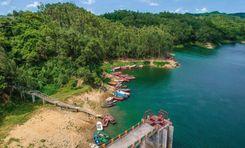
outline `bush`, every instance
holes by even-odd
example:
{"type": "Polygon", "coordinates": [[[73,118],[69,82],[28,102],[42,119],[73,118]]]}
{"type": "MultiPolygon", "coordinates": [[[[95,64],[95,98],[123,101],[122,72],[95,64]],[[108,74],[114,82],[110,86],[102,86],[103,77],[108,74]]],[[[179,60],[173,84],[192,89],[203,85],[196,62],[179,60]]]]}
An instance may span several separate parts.
{"type": "Polygon", "coordinates": [[[41,90],[43,92],[48,95],[51,95],[55,93],[56,91],[57,93],[57,91],[59,87],[60,86],[58,86],[55,84],[47,84],[49,85],[45,85],[41,90]]]}
{"type": "Polygon", "coordinates": [[[149,65],[150,63],[150,61],[144,61],[143,64],[145,65],[149,65]]]}

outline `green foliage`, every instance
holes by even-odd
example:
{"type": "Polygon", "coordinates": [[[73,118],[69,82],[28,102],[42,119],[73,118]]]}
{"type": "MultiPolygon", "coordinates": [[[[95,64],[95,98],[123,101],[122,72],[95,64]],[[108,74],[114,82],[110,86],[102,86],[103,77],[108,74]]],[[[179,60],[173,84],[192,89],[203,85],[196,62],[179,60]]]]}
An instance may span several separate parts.
{"type": "Polygon", "coordinates": [[[77,89],[75,80],[82,80],[84,84],[96,87],[102,85],[102,68],[108,71],[109,64],[105,69],[103,65],[104,61],[111,61],[120,58],[133,58],[140,59],[157,57],[158,58],[164,57],[174,47],[181,45],[187,45],[193,43],[204,43],[208,42],[216,44],[228,40],[245,40],[245,27],[244,19],[230,15],[220,14],[201,15],[181,14],[161,13],[157,14],[126,11],[118,11],[100,16],[96,16],[89,12],[70,3],[58,3],[52,4],[42,5],[38,12],[23,11],[17,12],[15,11],[7,16],[0,17],[0,90],[1,102],[7,102],[11,95],[18,95],[21,90],[25,89],[30,90],[37,89],[49,94],[53,94],[62,87],[66,87],[69,82],[71,83],[70,89],[77,89]]]}
{"type": "Polygon", "coordinates": [[[174,14],[167,12],[162,12],[158,14],[136,12],[123,10],[119,10],[112,13],[107,13],[102,16],[114,22],[120,22],[129,27],[133,26],[139,28],[144,28],[145,26],[149,27],[154,26],[168,32],[173,40],[175,45],[182,44],[188,44],[191,42],[206,42],[217,43],[221,42],[225,40],[245,40],[245,20],[241,17],[235,17],[241,15],[230,15],[219,13],[208,13],[195,15],[189,14],[174,14]]]}
{"type": "Polygon", "coordinates": [[[161,67],[165,65],[166,64],[168,64],[168,62],[162,62],[154,61],[153,64],[158,67],[161,67]]]}
{"type": "Polygon", "coordinates": [[[52,95],[52,94],[56,93],[59,87],[57,85],[53,84],[47,84],[49,85],[44,85],[46,86],[42,87],[41,91],[48,95],[52,95]]]}
{"type": "Polygon", "coordinates": [[[61,88],[57,90],[55,94],[51,95],[51,97],[53,97],[57,99],[63,100],[64,101],[68,98],[74,95],[75,95],[87,92],[91,90],[91,87],[88,85],[85,85],[81,86],[77,88],[71,88],[70,86],[66,86],[61,88]]]}

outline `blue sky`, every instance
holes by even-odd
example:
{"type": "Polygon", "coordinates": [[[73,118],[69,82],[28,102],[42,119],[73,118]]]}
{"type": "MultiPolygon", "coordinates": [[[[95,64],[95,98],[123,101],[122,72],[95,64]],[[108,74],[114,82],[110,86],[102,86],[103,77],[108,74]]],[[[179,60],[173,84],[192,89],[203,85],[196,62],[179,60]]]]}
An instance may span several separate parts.
{"type": "Polygon", "coordinates": [[[43,3],[70,2],[72,2],[79,6],[84,8],[96,14],[102,14],[107,12],[111,12],[115,10],[122,9],[126,9],[139,11],[144,12],[157,12],[166,11],[180,13],[190,12],[191,13],[200,13],[204,12],[217,11],[230,13],[237,12],[245,12],[245,0],[0,0],[0,15],[3,15],[13,11],[14,10],[28,10],[35,11],[37,10],[37,6],[43,3]]]}

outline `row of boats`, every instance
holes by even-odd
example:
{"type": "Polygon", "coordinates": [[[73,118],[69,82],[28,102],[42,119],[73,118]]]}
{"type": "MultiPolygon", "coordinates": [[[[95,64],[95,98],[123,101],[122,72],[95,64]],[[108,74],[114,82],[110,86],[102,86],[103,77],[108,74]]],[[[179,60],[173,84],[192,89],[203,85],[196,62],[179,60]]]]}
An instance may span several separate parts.
{"type": "MultiPolygon", "coordinates": [[[[112,91],[112,96],[108,97],[102,105],[103,108],[106,108],[115,106],[117,102],[123,101],[127,99],[130,95],[130,90],[124,83],[132,80],[136,77],[125,74],[124,75],[121,71],[123,70],[135,68],[138,66],[134,65],[131,65],[133,66],[128,66],[116,67],[112,68],[113,73],[104,75],[105,77],[110,79],[111,80],[108,84],[112,87],[113,93],[112,91]]],[[[106,133],[103,130],[104,127],[106,127],[110,124],[115,124],[116,122],[114,118],[110,115],[106,115],[102,120],[100,123],[103,128],[101,128],[102,130],[98,130],[94,132],[93,139],[96,145],[100,145],[104,143],[106,143],[110,140],[110,136],[106,133]]]]}
{"type": "Polygon", "coordinates": [[[130,95],[130,89],[123,83],[128,82],[132,80],[136,77],[125,74],[121,74],[123,73],[120,71],[119,72],[115,72],[111,74],[109,74],[106,76],[112,80],[108,83],[113,89],[113,93],[112,94],[113,96],[107,98],[105,101],[104,105],[101,107],[111,107],[116,105],[116,102],[123,101],[129,97],[130,95]]]}

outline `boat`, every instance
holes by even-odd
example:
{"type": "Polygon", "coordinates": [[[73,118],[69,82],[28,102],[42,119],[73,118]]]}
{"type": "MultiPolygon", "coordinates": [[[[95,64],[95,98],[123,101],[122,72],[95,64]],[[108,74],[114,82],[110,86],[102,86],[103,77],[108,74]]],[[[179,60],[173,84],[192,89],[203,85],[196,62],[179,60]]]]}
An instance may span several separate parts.
{"type": "Polygon", "coordinates": [[[115,97],[108,97],[106,100],[106,102],[110,104],[111,103],[116,103],[118,101],[113,98],[115,97]]]}
{"type": "Polygon", "coordinates": [[[115,102],[106,102],[108,101],[104,102],[101,106],[103,108],[108,108],[112,107],[116,105],[115,102]]]}
{"type": "Polygon", "coordinates": [[[96,145],[100,146],[101,144],[108,143],[110,139],[110,136],[106,133],[102,131],[96,131],[95,133],[94,131],[93,139],[96,145]]]}
{"type": "Polygon", "coordinates": [[[111,69],[113,70],[111,71],[117,71],[121,69],[121,67],[115,67],[111,69]]]}
{"type": "Polygon", "coordinates": [[[120,94],[124,94],[129,96],[130,94],[131,93],[120,90],[115,91],[118,92],[120,94]]]}
{"type": "Polygon", "coordinates": [[[136,78],[133,76],[127,76],[126,78],[130,80],[132,80],[136,78]]]}
{"type": "Polygon", "coordinates": [[[118,83],[114,81],[111,81],[107,84],[114,86],[116,86],[118,83]]]}
{"type": "Polygon", "coordinates": [[[135,68],[136,66],[137,65],[133,65],[129,66],[129,69],[135,68]]]}
{"type": "Polygon", "coordinates": [[[112,73],[112,75],[119,76],[123,73],[119,72],[121,71],[112,73]]]}
{"type": "Polygon", "coordinates": [[[102,120],[102,125],[105,127],[108,126],[109,123],[114,124],[116,123],[115,119],[112,115],[108,114],[104,116],[102,120]],[[106,125],[105,122],[106,124],[108,120],[108,124],[106,125]],[[104,125],[105,125],[105,126],[104,126],[104,125]]]}
{"type": "Polygon", "coordinates": [[[121,89],[117,89],[124,92],[130,92],[130,89],[123,88],[121,89]]]}
{"type": "Polygon", "coordinates": [[[127,88],[129,86],[125,85],[122,85],[121,88],[127,88]]]}
{"type": "Polygon", "coordinates": [[[117,101],[121,101],[125,100],[125,98],[117,97],[113,97],[113,99],[117,101]]]}
{"type": "Polygon", "coordinates": [[[121,70],[125,70],[129,69],[129,66],[121,66],[121,70]]]}
{"type": "Polygon", "coordinates": [[[104,116],[102,120],[102,123],[103,127],[106,127],[110,124],[109,123],[113,124],[117,123],[116,122],[113,116],[112,116],[108,114],[109,115],[104,116]]]}
{"type": "Polygon", "coordinates": [[[113,92],[113,95],[116,97],[125,98],[129,98],[127,97],[129,96],[124,93],[119,93],[118,91],[114,91],[116,92],[113,92]]]}

